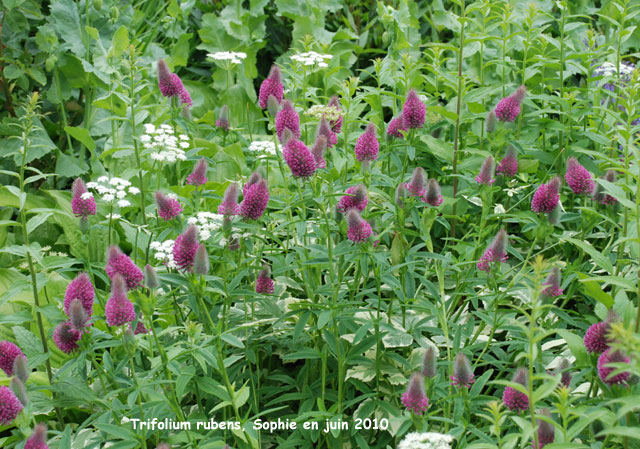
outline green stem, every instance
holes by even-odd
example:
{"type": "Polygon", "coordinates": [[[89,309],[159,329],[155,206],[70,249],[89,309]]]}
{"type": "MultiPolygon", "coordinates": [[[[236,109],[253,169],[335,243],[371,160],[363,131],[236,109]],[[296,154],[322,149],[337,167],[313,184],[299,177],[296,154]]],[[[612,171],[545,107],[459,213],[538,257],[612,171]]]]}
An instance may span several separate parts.
{"type": "Polygon", "coordinates": [[[458,184],[457,169],[458,152],[459,148],[460,132],[460,119],[464,80],[462,74],[464,42],[465,21],[465,6],[466,0],[462,0],[461,3],[460,28],[461,26],[458,59],[458,81],[457,94],[456,115],[456,119],[454,137],[453,162],[453,197],[454,201],[451,220],[451,237],[455,238],[456,217],[458,184]]]}

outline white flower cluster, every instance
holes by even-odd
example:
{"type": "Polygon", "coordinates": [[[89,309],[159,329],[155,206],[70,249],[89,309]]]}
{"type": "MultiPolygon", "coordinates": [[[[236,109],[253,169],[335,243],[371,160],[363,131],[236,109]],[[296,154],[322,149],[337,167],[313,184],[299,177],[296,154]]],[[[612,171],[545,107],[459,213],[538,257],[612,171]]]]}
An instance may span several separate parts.
{"type": "Polygon", "coordinates": [[[176,160],[186,160],[185,149],[189,148],[189,136],[182,134],[175,137],[173,129],[169,124],[162,124],[157,128],[152,124],[145,124],[145,134],[141,135],[140,139],[143,143],[145,148],[151,152],[150,155],[152,159],[162,162],[176,162],[176,160]]]}
{"type": "Polygon", "coordinates": [[[173,249],[175,242],[174,240],[166,240],[162,242],[156,241],[151,242],[150,247],[154,252],[154,258],[165,264],[167,268],[177,268],[173,256],[173,249]]]}
{"type": "MultiPolygon", "coordinates": [[[[616,76],[617,72],[617,65],[610,62],[603,62],[594,72],[594,76],[616,76]]],[[[621,61],[620,66],[620,77],[627,82],[630,78],[634,70],[634,66],[630,64],[627,64],[621,61]]]]}
{"type": "MultiPolygon", "coordinates": [[[[97,182],[89,182],[86,184],[87,188],[97,191],[100,196],[101,194],[101,199],[108,202],[112,202],[117,200],[116,204],[120,207],[126,207],[131,205],[130,201],[126,199],[127,193],[135,195],[141,192],[137,187],[132,186],[129,181],[116,177],[110,178],[106,176],[102,176],[97,179],[97,182]]],[[[87,194],[94,196],[88,192],[82,195],[83,200],[87,194]]]]}
{"type": "Polygon", "coordinates": [[[223,215],[209,212],[199,212],[196,217],[190,217],[187,221],[189,225],[194,224],[198,226],[199,236],[201,240],[207,240],[211,237],[212,233],[219,229],[222,225],[223,219],[223,215]]]}
{"type": "Polygon", "coordinates": [[[330,121],[334,121],[338,119],[341,115],[341,111],[333,106],[321,105],[312,105],[308,110],[304,112],[304,115],[314,117],[318,119],[325,118],[330,121]]]}
{"type": "Polygon", "coordinates": [[[207,56],[212,59],[218,61],[231,61],[232,64],[239,64],[243,62],[241,61],[247,58],[247,54],[243,52],[237,52],[221,51],[223,52],[209,53],[208,52],[207,56]]]}
{"type": "Polygon", "coordinates": [[[254,141],[249,145],[248,150],[255,153],[259,153],[257,157],[264,157],[268,155],[276,155],[276,149],[274,141],[254,141]]]}
{"type": "Polygon", "coordinates": [[[324,68],[328,67],[328,63],[324,60],[331,60],[333,57],[333,55],[325,54],[320,54],[314,51],[311,51],[291,56],[291,59],[295,61],[300,63],[305,66],[313,66],[317,64],[318,67],[324,68]]]}
{"type": "Polygon", "coordinates": [[[406,435],[403,441],[399,443],[397,449],[451,449],[451,442],[453,441],[453,437],[449,435],[432,432],[420,433],[414,432],[406,435]]]}

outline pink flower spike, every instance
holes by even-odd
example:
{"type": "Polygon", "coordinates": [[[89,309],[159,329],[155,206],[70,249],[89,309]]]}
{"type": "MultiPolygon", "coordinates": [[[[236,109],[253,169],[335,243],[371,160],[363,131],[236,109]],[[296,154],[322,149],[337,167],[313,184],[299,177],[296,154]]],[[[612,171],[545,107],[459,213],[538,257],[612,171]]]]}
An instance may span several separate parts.
{"type": "Polygon", "coordinates": [[[88,192],[85,184],[82,179],[78,178],[74,180],[72,187],[72,199],[71,203],[72,211],[75,215],[86,219],[90,215],[95,215],[97,210],[96,203],[92,193],[88,192]]]}
{"type": "Polygon", "coordinates": [[[207,162],[205,158],[201,158],[196,164],[191,174],[187,178],[187,183],[193,185],[198,186],[206,184],[208,180],[207,176],[208,166],[207,162]]]}
{"type": "Polygon", "coordinates": [[[496,173],[504,175],[506,177],[512,177],[516,175],[518,171],[518,167],[517,152],[515,148],[510,144],[504,157],[500,162],[496,170],[496,173]]]}
{"type": "Polygon", "coordinates": [[[488,156],[483,163],[481,167],[480,173],[475,177],[475,181],[480,184],[487,185],[491,185],[496,181],[493,177],[494,167],[494,161],[492,156],[488,156]]]}
{"type": "Polygon", "coordinates": [[[500,121],[513,122],[520,113],[522,100],[523,100],[526,93],[526,86],[521,86],[510,96],[502,99],[497,105],[495,109],[495,114],[500,121]]]}
{"type": "Polygon", "coordinates": [[[282,135],[285,129],[289,129],[294,137],[300,138],[300,120],[299,116],[290,100],[283,100],[281,110],[276,114],[275,125],[278,138],[282,143],[282,135]]]}
{"type": "Polygon", "coordinates": [[[109,278],[113,281],[115,275],[120,274],[125,280],[128,289],[137,289],[141,284],[144,276],[141,270],[133,262],[129,257],[122,252],[118,246],[113,245],[109,248],[108,255],[108,260],[105,268],[109,278]]]}
{"type": "Polygon", "coordinates": [[[200,244],[199,245],[197,237],[198,230],[196,225],[189,225],[184,232],[177,237],[174,244],[173,253],[174,261],[179,268],[186,271],[191,272],[193,265],[196,252],[200,244]]]}
{"type": "MultiPolygon", "coordinates": [[[[507,408],[508,408],[512,411],[520,412],[529,409],[529,399],[527,395],[509,386],[507,386],[504,391],[503,396],[503,402],[507,408]]],[[[527,388],[528,380],[528,372],[524,367],[520,367],[517,371],[512,381],[521,385],[527,388]]]]}
{"type": "Polygon", "coordinates": [[[350,240],[356,243],[361,243],[366,241],[372,234],[372,230],[371,226],[367,221],[362,218],[356,209],[350,209],[347,213],[347,218],[348,230],[347,234],[349,239],[350,240]]]}
{"type": "Polygon", "coordinates": [[[323,117],[320,121],[317,128],[316,136],[325,136],[327,140],[327,148],[329,148],[337,143],[337,136],[332,130],[328,121],[323,117]]]}
{"type": "Polygon", "coordinates": [[[595,186],[594,182],[590,173],[578,162],[576,158],[570,157],[567,163],[567,170],[565,174],[565,179],[574,194],[580,194],[591,195],[594,190],[595,186]]]}
{"type": "Polygon", "coordinates": [[[262,216],[268,204],[269,197],[269,193],[266,181],[267,180],[261,179],[259,181],[246,187],[243,200],[240,205],[240,214],[246,219],[258,220],[262,216]]]}
{"type": "Polygon", "coordinates": [[[274,64],[271,68],[269,75],[261,84],[259,92],[259,105],[262,110],[268,107],[268,99],[271,95],[277,100],[278,104],[282,102],[284,94],[284,87],[281,78],[280,68],[274,64]]]}
{"type": "Polygon", "coordinates": [[[497,262],[505,262],[508,258],[506,250],[508,239],[508,233],[502,228],[496,235],[492,243],[488,246],[477,264],[477,268],[483,271],[490,271],[490,264],[497,262]]]}
{"type": "MultiPolygon", "coordinates": [[[[604,186],[603,188],[601,184],[597,184],[594,193],[593,197],[595,201],[603,205],[608,205],[616,203],[617,199],[613,196],[605,193],[604,186]]],[[[613,170],[608,170],[603,178],[605,180],[610,183],[615,183],[617,179],[617,173],[613,170]]]]}
{"type": "Polygon", "coordinates": [[[324,155],[327,148],[327,140],[325,136],[320,135],[316,139],[312,148],[311,151],[316,163],[316,169],[322,169],[326,168],[326,160],[324,159],[324,155]]]}
{"type": "Polygon", "coordinates": [[[562,295],[563,291],[560,285],[561,283],[561,273],[559,267],[553,267],[550,273],[542,285],[547,287],[543,289],[541,296],[552,297],[556,297],[562,295]]]}
{"type": "Polygon", "coordinates": [[[425,170],[421,167],[416,167],[413,172],[411,179],[405,186],[408,191],[412,196],[417,197],[423,197],[426,193],[426,174],[425,170]]]}
{"type": "Polygon", "coordinates": [[[629,380],[630,372],[624,371],[618,374],[611,376],[611,375],[617,368],[607,365],[611,363],[623,363],[630,364],[630,359],[622,351],[609,348],[599,356],[597,366],[598,370],[598,374],[601,380],[609,385],[620,384],[624,384],[629,380]]]}
{"type": "Polygon", "coordinates": [[[270,271],[267,266],[260,271],[256,280],[256,292],[262,294],[272,294],[274,291],[274,283],[270,276],[270,271]]]}
{"type": "Polygon", "coordinates": [[[228,113],[228,108],[226,104],[221,107],[221,109],[219,115],[215,123],[215,126],[225,131],[228,131],[230,123],[229,124],[228,113]]]}
{"type": "Polygon", "coordinates": [[[27,440],[25,444],[24,449],[49,449],[46,443],[47,437],[47,428],[45,424],[39,423],[34,429],[32,436],[27,440]]]}
{"type": "Polygon", "coordinates": [[[532,211],[538,213],[551,213],[558,206],[559,198],[559,193],[561,182],[560,178],[556,176],[549,183],[540,185],[533,196],[531,206],[532,211]]]}
{"type": "Polygon", "coordinates": [[[81,338],[82,334],[73,328],[69,322],[62,322],[55,328],[53,336],[54,342],[59,349],[65,353],[69,354],[77,350],[79,347],[77,343],[81,338]]]}
{"type": "Polygon", "coordinates": [[[239,191],[239,187],[237,183],[230,183],[226,189],[224,195],[222,203],[218,207],[218,214],[226,216],[231,216],[238,215],[240,211],[240,207],[238,203],[239,191]]]}
{"type": "Polygon", "coordinates": [[[283,151],[283,156],[292,173],[295,178],[307,178],[314,174],[317,166],[315,158],[307,146],[297,138],[293,137],[285,144],[283,151]]]}
{"type": "MultiPolygon", "coordinates": [[[[553,443],[555,438],[555,429],[553,425],[547,421],[540,419],[537,420],[538,424],[537,433],[538,447],[536,448],[535,443],[535,438],[532,442],[532,449],[543,449],[547,444],[553,443]]],[[[542,409],[541,414],[549,418],[550,418],[550,413],[548,409],[542,409]]]]}
{"type": "Polygon", "coordinates": [[[361,162],[370,161],[375,161],[378,157],[379,147],[379,143],[376,136],[376,129],[374,123],[369,123],[364,133],[358,138],[354,149],[357,160],[361,162]]]}
{"type": "Polygon", "coordinates": [[[406,391],[402,396],[402,403],[407,409],[417,415],[422,415],[427,409],[429,405],[429,400],[424,391],[424,382],[422,374],[418,373],[414,373],[411,377],[406,391]]]}
{"type": "Polygon", "coordinates": [[[388,125],[387,130],[387,135],[398,138],[403,138],[403,134],[399,131],[407,131],[407,127],[405,126],[404,121],[401,114],[391,120],[388,125]]]}
{"type": "Polygon", "coordinates": [[[5,372],[8,377],[12,376],[14,373],[14,363],[16,358],[24,355],[18,346],[11,342],[4,340],[0,342],[0,368],[5,372]]]}
{"type": "Polygon", "coordinates": [[[0,425],[7,425],[14,421],[17,416],[23,408],[22,404],[8,386],[0,386],[0,425]]]}
{"type": "Polygon", "coordinates": [[[363,212],[368,202],[366,187],[361,184],[350,187],[345,191],[346,195],[341,198],[337,206],[338,211],[344,214],[350,209],[356,209],[359,213],[363,212]]]}
{"type": "Polygon", "coordinates": [[[474,374],[469,361],[467,357],[462,353],[458,353],[454,361],[454,365],[453,374],[450,378],[453,386],[456,386],[460,388],[465,388],[469,389],[475,381],[474,374]]]}
{"type": "Polygon", "coordinates": [[[158,75],[158,86],[163,96],[170,98],[175,97],[179,97],[182,103],[187,103],[190,107],[190,97],[187,91],[186,91],[180,78],[177,74],[171,73],[165,61],[161,59],[157,61],[158,75]]]}
{"type": "Polygon", "coordinates": [[[403,123],[410,129],[423,127],[426,115],[426,106],[420,99],[414,90],[410,90],[407,95],[402,111],[403,123]]]}
{"type": "Polygon", "coordinates": [[[183,209],[177,199],[169,196],[167,196],[158,191],[156,191],[154,195],[155,199],[158,209],[158,215],[166,221],[168,221],[178,216],[183,210],[183,209]]]}
{"type": "Polygon", "coordinates": [[[82,272],[72,280],[67,287],[64,300],[64,310],[68,317],[69,315],[69,309],[72,301],[77,299],[81,302],[87,315],[91,316],[93,312],[93,306],[95,294],[93,286],[87,273],[82,272]]]}
{"type": "Polygon", "coordinates": [[[111,295],[105,306],[105,315],[108,325],[112,327],[119,326],[128,322],[133,322],[136,318],[136,316],[133,303],[127,298],[127,290],[125,287],[124,279],[120,275],[116,275],[112,280],[111,291],[111,295]]]}

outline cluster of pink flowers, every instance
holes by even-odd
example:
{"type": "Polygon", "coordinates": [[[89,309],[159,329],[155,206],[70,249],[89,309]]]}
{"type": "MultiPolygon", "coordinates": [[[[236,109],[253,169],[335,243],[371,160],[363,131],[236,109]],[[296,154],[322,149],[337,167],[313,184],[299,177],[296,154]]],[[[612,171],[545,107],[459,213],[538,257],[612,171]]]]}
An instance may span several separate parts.
{"type": "Polygon", "coordinates": [[[158,85],[161,92],[164,97],[173,98],[178,98],[183,105],[192,106],[192,100],[190,95],[184,86],[180,77],[176,74],[171,72],[164,60],[160,59],[157,63],[158,77],[158,85]]]}
{"type": "Polygon", "coordinates": [[[171,196],[165,195],[158,191],[156,191],[154,195],[157,207],[158,207],[158,215],[166,221],[168,221],[178,216],[183,210],[183,209],[179,202],[175,197],[171,196]]]}
{"type": "Polygon", "coordinates": [[[7,376],[14,376],[10,382],[10,387],[0,386],[0,425],[7,425],[11,423],[28,403],[27,391],[25,385],[30,374],[26,357],[18,346],[11,342],[7,341],[0,341],[0,368],[5,372],[7,376]]]}
{"type": "Polygon", "coordinates": [[[503,229],[497,233],[492,242],[488,245],[480,259],[480,260],[477,264],[477,268],[484,271],[490,271],[490,264],[498,262],[506,262],[508,256],[506,250],[508,239],[508,233],[503,229]]]}
{"type": "Polygon", "coordinates": [[[419,199],[423,202],[435,207],[439,206],[443,201],[440,186],[436,179],[432,178],[427,181],[426,178],[426,173],[424,169],[418,166],[413,172],[411,179],[408,183],[401,184],[401,190],[408,192],[408,194],[419,199]]]}
{"type": "Polygon", "coordinates": [[[513,122],[521,112],[521,104],[526,94],[526,90],[525,86],[520,86],[513,94],[500,100],[493,111],[498,120],[505,122],[513,122]]]}
{"type": "Polygon", "coordinates": [[[256,280],[256,292],[263,294],[272,294],[274,291],[274,282],[270,276],[270,271],[268,267],[264,267],[259,273],[256,280]]]}
{"type": "Polygon", "coordinates": [[[93,313],[93,306],[95,294],[94,288],[87,273],[82,272],[73,279],[69,284],[65,292],[64,305],[64,311],[69,320],[60,323],[55,329],[53,336],[54,342],[59,349],[68,354],[78,350],[78,344],[85,330],[88,321],[93,313]]]}
{"type": "Polygon", "coordinates": [[[390,121],[387,127],[387,135],[392,137],[403,138],[402,132],[406,132],[410,129],[422,128],[424,126],[426,118],[426,106],[420,99],[414,90],[410,90],[408,93],[404,104],[401,113],[390,121]]]}

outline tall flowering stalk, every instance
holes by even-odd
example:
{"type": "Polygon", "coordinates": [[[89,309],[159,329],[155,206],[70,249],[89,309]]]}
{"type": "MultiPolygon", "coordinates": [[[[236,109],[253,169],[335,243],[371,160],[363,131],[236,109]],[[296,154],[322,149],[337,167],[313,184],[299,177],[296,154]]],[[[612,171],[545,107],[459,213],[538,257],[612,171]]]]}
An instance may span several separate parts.
{"type": "Polygon", "coordinates": [[[136,114],[136,103],[137,105],[136,94],[137,88],[140,82],[136,80],[137,63],[135,51],[135,46],[130,46],[128,64],[129,74],[129,100],[130,116],[129,120],[132,128],[133,143],[138,173],[140,193],[140,203],[142,219],[143,224],[146,225],[146,214],[145,191],[144,173],[141,160],[137,129],[136,114]]]}

